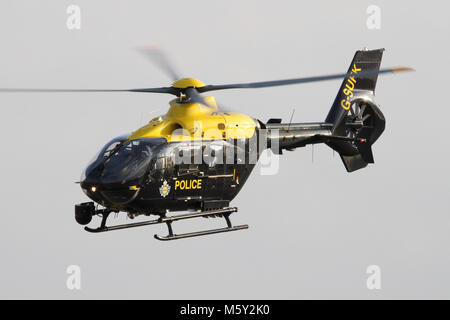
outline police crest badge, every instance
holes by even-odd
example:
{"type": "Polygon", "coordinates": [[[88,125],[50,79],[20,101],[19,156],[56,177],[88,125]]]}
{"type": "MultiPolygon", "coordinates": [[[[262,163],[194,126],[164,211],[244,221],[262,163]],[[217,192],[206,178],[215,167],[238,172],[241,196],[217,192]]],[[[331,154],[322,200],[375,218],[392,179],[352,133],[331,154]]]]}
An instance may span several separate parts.
{"type": "Polygon", "coordinates": [[[164,180],[164,181],[160,188],[159,187],[159,191],[161,195],[161,196],[165,198],[169,193],[171,188],[169,184],[168,184],[166,180],[164,180]]]}

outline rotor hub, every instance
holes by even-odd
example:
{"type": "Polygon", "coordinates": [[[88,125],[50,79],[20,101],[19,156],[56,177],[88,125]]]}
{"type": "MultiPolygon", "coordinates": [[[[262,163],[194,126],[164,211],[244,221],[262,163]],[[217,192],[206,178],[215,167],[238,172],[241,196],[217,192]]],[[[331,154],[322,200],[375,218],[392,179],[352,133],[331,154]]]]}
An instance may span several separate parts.
{"type": "Polygon", "coordinates": [[[204,87],[205,85],[203,82],[197,79],[193,78],[183,78],[173,82],[172,87],[180,89],[185,89],[191,87],[199,88],[200,87],[204,87]]]}

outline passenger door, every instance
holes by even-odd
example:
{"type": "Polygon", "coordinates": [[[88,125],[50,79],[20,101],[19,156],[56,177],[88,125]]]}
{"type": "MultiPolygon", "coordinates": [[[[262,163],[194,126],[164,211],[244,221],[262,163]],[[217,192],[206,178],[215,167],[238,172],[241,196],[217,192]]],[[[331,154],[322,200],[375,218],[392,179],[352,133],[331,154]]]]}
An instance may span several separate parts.
{"type": "Polygon", "coordinates": [[[182,152],[189,152],[190,156],[190,160],[185,163],[175,165],[174,174],[172,183],[174,195],[174,199],[179,200],[198,200],[202,199],[205,187],[204,182],[204,174],[203,165],[200,163],[195,164],[194,153],[194,146],[187,147],[189,148],[184,148],[182,152]]]}

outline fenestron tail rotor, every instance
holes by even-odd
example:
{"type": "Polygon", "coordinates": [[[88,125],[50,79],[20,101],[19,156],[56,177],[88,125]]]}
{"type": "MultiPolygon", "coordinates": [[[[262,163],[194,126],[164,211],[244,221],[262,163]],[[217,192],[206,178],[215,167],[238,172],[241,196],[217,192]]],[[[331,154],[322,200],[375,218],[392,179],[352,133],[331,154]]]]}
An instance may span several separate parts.
{"type": "Polygon", "coordinates": [[[345,124],[347,128],[347,136],[351,138],[356,138],[357,135],[360,129],[364,127],[364,122],[370,117],[370,113],[364,114],[366,107],[365,103],[361,101],[357,101],[352,103],[349,109],[349,114],[347,115],[345,124]]]}

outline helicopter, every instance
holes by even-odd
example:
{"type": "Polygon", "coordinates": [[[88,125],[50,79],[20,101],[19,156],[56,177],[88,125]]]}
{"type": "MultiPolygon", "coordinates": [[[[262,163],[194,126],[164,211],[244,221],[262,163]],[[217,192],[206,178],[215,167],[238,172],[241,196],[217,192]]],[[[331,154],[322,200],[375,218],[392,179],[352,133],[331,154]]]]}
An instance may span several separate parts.
{"type": "Polygon", "coordinates": [[[230,207],[230,203],[241,190],[263,152],[268,149],[279,155],[312,144],[324,143],[339,154],[347,171],[351,172],[361,169],[374,162],[372,147],[385,129],[385,119],[374,97],[378,74],[403,72],[413,70],[406,67],[379,69],[384,49],[371,50],[365,49],[356,52],[346,73],[270,81],[216,85],[208,85],[197,79],[179,77],[164,54],[159,50],[152,49],[143,51],[175,81],[168,87],[133,89],[25,89],[3,88],[0,92],[133,92],[169,94],[177,97],[170,101],[167,113],[152,119],[147,124],[131,133],[114,138],[105,145],[83,171],[79,184],[82,190],[91,201],[75,205],[75,219],[86,231],[96,233],[157,224],[167,224],[168,236],[154,235],[157,240],[173,240],[248,229],[248,225],[232,225],[230,215],[238,211],[236,207],[230,207]],[[213,96],[204,97],[200,94],[221,90],[273,87],[330,80],[344,79],[324,122],[302,123],[283,122],[277,117],[264,122],[241,113],[222,111],[213,96]],[[226,226],[222,228],[176,234],[173,230],[172,222],[199,217],[212,218],[224,218],[226,226]],[[157,219],[117,225],[107,225],[107,220],[111,213],[125,212],[129,217],[157,215],[157,219]],[[94,216],[101,216],[100,226],[95,228],[88,227],[94,216]],[[187,212],[174,215],[167,215],[172,212],[187,212]]]}

